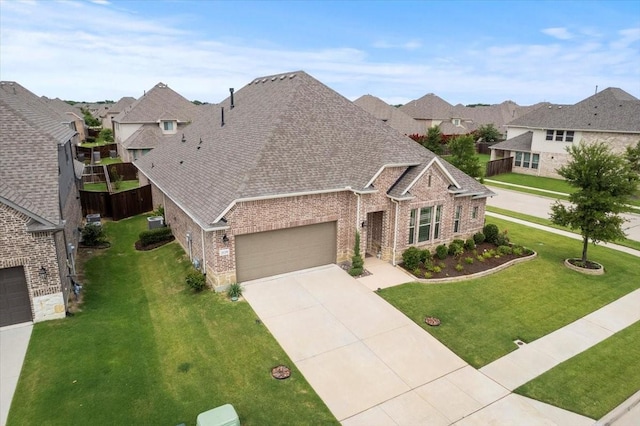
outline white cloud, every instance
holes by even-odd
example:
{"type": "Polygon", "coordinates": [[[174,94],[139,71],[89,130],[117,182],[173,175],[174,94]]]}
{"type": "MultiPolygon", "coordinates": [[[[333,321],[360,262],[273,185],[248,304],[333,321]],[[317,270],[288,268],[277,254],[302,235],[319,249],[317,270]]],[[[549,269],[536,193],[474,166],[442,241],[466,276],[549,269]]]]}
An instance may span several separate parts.
{"type": "Polygon", "coordinates": [[[542,30],[543,33],[561,40],[568,40],[573,38],[574,36],[573,34],[569,32],[566,28],[560,27],[557,27],[553,28],[547,28],[542,30]]]}
{"type": "Polygon", "coordinates": [[[39,95],[79,100],[118,99],[122,96],[139,96],[161,80],[189,99],[218,102],[227,96],[229,87],[240,88],[256,77],[295,70],[304,70],[350,99],[369,93],[394,103],[403,103],[432,91],[452,103],[500,102],[509,98],[523,105],[545,100],[563,103],[576,102],[591,94],[596,84],[603,88],[611,86],[621,87],[637,96],[640,92],[638,51],[633,46],[640,38],[640,31],[633,29],[621,30],[615,40],[608,40],[595,29],[590,29],[592,36],[583,34],[570,42],[489,44],[487,39],[477,40],[466,48],[437,47],[435,43],[429,49],[418,50],[422,44],[418,39],[400,42],[376,42],[377,50],[368,51],[347,44],[341,47],[292,48],[268,39],[246,41],[240,38],[212,38],[191,32],[189,26],[178,20],[151,19],[129,12],[86,2],[60,3],[44,2],[35,4],[2,1],[0,33],[2,52],[0,71],[3,79],[15,80],[39,95]],[[383,56],[386,52],[385,48],[412,52],[393,62],[383,56]],[[78,20],[77,16],[91,16],[99,13],[101,25],[96,25],[90,20],[78,20]]]}

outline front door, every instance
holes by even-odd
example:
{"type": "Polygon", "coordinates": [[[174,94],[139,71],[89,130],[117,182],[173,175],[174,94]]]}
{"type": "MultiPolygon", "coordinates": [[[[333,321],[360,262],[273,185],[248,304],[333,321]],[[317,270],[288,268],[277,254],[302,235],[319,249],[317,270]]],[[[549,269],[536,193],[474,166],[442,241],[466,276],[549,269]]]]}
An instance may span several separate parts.
{"type": "Polygon", "coordinates": [[[383,238],[383,220],[384,212],[382,211],[369,213],[367,215],[367,239],[366,254],[372,256],[379,256],[381,253],[383,238]]]}

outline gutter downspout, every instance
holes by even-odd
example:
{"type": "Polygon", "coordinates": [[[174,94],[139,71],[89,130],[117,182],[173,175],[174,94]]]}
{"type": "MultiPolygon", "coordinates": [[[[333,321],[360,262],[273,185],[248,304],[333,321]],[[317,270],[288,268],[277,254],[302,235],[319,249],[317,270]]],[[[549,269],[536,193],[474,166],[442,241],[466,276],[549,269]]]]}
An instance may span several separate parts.
{"type": "Polygon", "coordinates": [[[398,222],[399,206],[399,202],[393,199],[390,200],[396,205],[394,221],[394,236],[393,241],[392,260],[392,264],[394,267],[397,266],[396,261],[396,257],[397,235],[398,222]]]}
{"type": "Polygon", "coordinates": [[[205,233],[203,228],[201,228],[201,243],[203,260],[202,265],[203,270],[203,274],[206,276],[207,271],[206,266],[206,260],[205,241],[205,233]]]}
{"type": "Polygon", "coordinates": [[[360,202],[361,198],[360,194],[356,193],[355,194],[357,197],[357,209],[356,226],[356,230],[357,232],[359,228],[360,218],[360,202]]]}

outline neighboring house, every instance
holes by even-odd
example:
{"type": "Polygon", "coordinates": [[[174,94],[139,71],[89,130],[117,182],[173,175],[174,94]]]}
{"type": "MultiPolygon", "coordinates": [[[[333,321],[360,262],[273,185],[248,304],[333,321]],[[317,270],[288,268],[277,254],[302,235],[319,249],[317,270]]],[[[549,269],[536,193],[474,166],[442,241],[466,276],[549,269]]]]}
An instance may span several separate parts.
{"type": "Polygon", "coordinates": [[[468,107],[460,104],[454,106],[435,95],[431,93],[412,101],[400,107],[400,110],[415,119],[421,126],[421,134],[426,134],[427,128],[438,125],[443,135],[459,135],[471,133],[484,125],[493,124],[501,133],[506,134],[505,124],[528,113],[540,107],[541,103],[530,106],[520,106],[512,101],[505,101],[499,104],[468,107]]]}
{"type": "Polygon", "coordinates": [[[424,134],[424,126],[410,116],[403,112],[398,108],[388,104],[379,98],[371,95],[364,95],[354,101],[354,103],[373,115],[378,119],[397,130],[404,135],[424,134]]]}
{"type": "Polygon", "coordinates": [[[164,205],[165,217],[175,236],[193,261],[207,276],[208,282],[218,289],[229,284],[315,266],[348,260],[353,253],[356,231],[361,233],[361,251],[397,264],[406,248],[413,245],[432,249],[455,238],[467,238],[483,228],[486,198],[494,194],[475,180],[305,73],[299,71],[254,79],[207,114],[199,114],[192,124],[133,163],[139,168],[141,184],[148,180],[152,187],[154,205],[164,205]]]}
{"type": "Polygon", "coordinates": [[[615,153],[623,153],[627,146],[635,146],[640,140],[640,100],[618,88],[608,88],[573,105],[550,105],[544,106],[508,124],[507,140],[492,146],[491,160],[513,157],[513,172],[558,178],[557,169],[567,163],[569,156],[565,148],[581,141],[588,143],[605,142],[615,153]]]}
{"type": "Polygon", "coordinates": [[[112,119],[115,143],[117,143],[119,156],[126,162],[135,160],[158,146],[172,135],[182,132],[184,127],[195,117],[197,108],[194,104],[171,89],[165,83],[159,83],[127,107],[112,119]]]}
{"type": "Polygon", "coordinates": [[[123,111],[129,106],[134,103],[136,99],[132,97],[124,97],[114,104],[104,104],[97,113],[97,118],[102,122],[102,128],[107,129],[113,129],[114,126],[112,122],[113,118],[123,111]]]}
{"type": "Polygon", "coordinates": [[[30,321],[34,322],[65,317],[72,276],[75,272],[75,257],[82,217],[77,183],[83,166],[73,159],[73,145],[77,143],[77,132],[40,98],[15,82],[0,82],[0,146],[2,150],[0,157],[0,326],[30,321]]]}
{"type": "Polygon", "coordinates": [[[58,98],[52,99],[42,96],[41,98],[50,108],[55,110],[66,117],[68,121],[73,123],[74,127],[73,127],[78,133],[78,141],[81,142],[85,141],[88,134],[87,127],[85,123],[83,114],[80,108],[69,104],[58,98]]]}

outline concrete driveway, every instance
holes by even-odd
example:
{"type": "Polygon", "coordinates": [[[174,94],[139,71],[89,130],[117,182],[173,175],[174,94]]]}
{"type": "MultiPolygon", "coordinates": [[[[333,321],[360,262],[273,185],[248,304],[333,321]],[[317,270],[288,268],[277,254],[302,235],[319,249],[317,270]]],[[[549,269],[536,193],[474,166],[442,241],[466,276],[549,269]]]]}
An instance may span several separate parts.
{"type": "Polygon", "coordinates": [[[481,425],[511,417],[516,425],[524,418],[526,424],[588,424],[581,419],[567,418],[562,410],[514,395],[505,388],[470,366],[404,315],[336,265],[328,265],[280,276],[243,283],[245,289],[243,295],[334,415],[345,425],[448,425],[464,419],[466,425],[481,425]],[[476,421],[472,418],[482,414],[476,421]]]}
{"type": "Polygon", "coordinates": [[[4,426],[6,423],[11,403],[18,381],[33,327],[33,323],[29,322],[0,328],[0,425],[4,426]]]}

